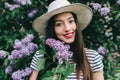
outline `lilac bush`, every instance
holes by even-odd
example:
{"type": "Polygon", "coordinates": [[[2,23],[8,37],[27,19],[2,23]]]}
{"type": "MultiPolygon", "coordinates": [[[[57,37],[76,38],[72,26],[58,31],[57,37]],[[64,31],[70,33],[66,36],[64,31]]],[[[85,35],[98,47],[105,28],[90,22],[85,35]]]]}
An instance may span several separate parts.
{"type": "Polygon", "coordinates": [[[9,55],[8,59],[12,60],[13,59],[18,59],[25,56],[30,56],[34,51],[38,49],[38,48],[37,44],[32,43],[31,41],[33,40],[34,36],[32,34],[28,34],[30,35],[26,35],[28,36],[21,40],[21,41],[17,39],[15,40],[14,49],[11,53],[11,55],[9,55]]]}
{"type": "MultiPolygon", "coordinates": [[[[6,74],[11,75],[12,80],[23,80],[28,79],[32,71],[33,70],[29,67],[30,65],[30,63],[32,59],[33,54],[34,55],[33,53],[38,49],[38,45],[32,42],[34,38],[34,35],[32,34],[28,34],[26,37],[20,40],[18,39],[16,39],[13,46],[13,50],[11,52],[8,56],[9,63],[8,64],[6,67],[5,72],[6,74]],[[24,66],[20,68],[21,65],[25,65],[24,66]],[[28,61],[30,62],[27,62],[28,61]]],[[[4,58],[7,55],[6,52],[1,50],[0,53],[1,54],[0,57],[4,58]]]]}

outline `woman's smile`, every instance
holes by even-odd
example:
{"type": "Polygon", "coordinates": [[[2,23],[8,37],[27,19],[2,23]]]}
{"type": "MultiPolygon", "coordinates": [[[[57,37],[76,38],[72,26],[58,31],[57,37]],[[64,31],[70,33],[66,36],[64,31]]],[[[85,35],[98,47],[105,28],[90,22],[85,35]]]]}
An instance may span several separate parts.
{"type": "Polygon", "coordinates": [[[74,32],[70,32],[68,33],[64,34],[66,35],[62,35],[66,38],[68,38],[68,39],[73,37],[74,36],[74,32]]]}

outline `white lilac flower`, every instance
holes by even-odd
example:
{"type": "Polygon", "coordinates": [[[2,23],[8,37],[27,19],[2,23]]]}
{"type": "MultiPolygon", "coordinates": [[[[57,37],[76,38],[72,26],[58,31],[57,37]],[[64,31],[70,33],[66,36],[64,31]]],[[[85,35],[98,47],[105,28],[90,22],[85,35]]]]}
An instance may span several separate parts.
{"type": "Polygon", "coordinates": [[[109,14],[110,13],[110,9],[106,7],[104,7],[100,9],[100,14],[103,16],[105,16],[109,14]]]}
{"type": "Polygon", "coordinates": [[[2,50],[0,50],[0,59],[2,59],[6,57],[7,56],[6,51],[2,50]]]}
{"type": "Polygon", "coordinates": [[[113,33],[106,31],[105,34],[106,38],[107,37],[113,36],[113,33]]]}
{"type": "Polygon", "coordinates": [[[99,10],[101,8],[101,4],[97,3],[92,3],[92,6],[94,10],[99,10]]]}

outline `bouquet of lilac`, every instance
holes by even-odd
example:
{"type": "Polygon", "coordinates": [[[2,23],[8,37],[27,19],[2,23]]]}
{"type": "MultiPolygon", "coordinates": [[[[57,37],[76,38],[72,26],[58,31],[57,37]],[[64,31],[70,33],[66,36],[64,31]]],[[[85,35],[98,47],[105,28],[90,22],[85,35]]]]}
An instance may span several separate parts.
{"type": "MultiPolygon", "coordinates": [[[[49,38],[45,40],[45,44],[46,44],[51,47],[54,51],[52,52],[55,52],[53,56],[53,63],[54,61],[57,65],[57,67],[53,67],[52,70],[45,71],[47,72],[46,73],[42,75],[41,74],[40,80],[53,80],[53,79],[56,73],[57,75],[57,79],[55,80],[64,80],[68,75],[74,71],[75,64],[73,64],[69,63],[69,59],[72,58],[73,54],[73,52],[68,49],[70,49],[70,45],[64,43],[64,42],[50,38],[49,38]]],[[[44,65],[45,63],[42,64],[39,65],[40,68],[41,66],[43,67],[42,68],[39,70],[43,69],[46,69],[45,66],[43,66],[41,65],[44,65]]],[[[38,63],[42,61],[43,61],[43,60],[43,59],[40,59],[38,63]]],[[[45,60],[44,58],[44,60],[44,62],[45,60]]]]}
{"type": "Polygon", "coordinates": [[[52,48],[56,50],[56,53],[54,57],[58,60],[58,64],[61,65],[64,61],[68,61],[69,58],[70,60],[71,56],[72,58],[73,52],[69,51],[70,47],[70,46],[66,44],[65,46],[64,42],[60,42],[59,40],[55,40],[55,39],[50,38],[48,39],[47,39],[45,43],[51,47],[52,48]]]}

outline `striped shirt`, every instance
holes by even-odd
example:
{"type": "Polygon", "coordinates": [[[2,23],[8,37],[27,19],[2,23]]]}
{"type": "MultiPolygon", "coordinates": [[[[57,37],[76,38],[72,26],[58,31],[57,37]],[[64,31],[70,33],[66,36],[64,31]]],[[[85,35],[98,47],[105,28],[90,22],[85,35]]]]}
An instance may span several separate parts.
{"type": "MultiPolygon", "coordinates": [[[[86,55],[90,64],[90,65],[92,72],[95,72],[100,70],[103,69],[102,56],[97,52],[93,50],[89,49],[87,49],[85,48],[86,55]]],[[[33,57],[30,67],[37,71],[38,71],[37,68],[37,60],[40,58],[44,58],[44,56],[43,55],[39,55],[41,54],[37,51],[33,57]]],[[[70,74],[65,80],[77,80],[76,73],[74,72],[70,74]]],[[[83,76],[80,76],[80,80],[83,80],[83,76]]]]}

